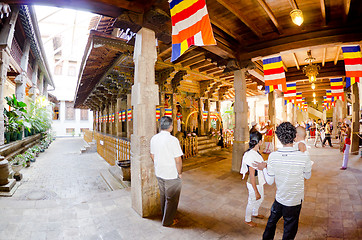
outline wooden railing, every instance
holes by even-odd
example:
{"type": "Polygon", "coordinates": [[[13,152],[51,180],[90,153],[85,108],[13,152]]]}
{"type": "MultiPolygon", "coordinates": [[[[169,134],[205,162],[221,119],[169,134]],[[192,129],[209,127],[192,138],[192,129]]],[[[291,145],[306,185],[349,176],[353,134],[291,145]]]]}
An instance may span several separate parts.
{"type": "Polygon", "coordinates": [[[13,58],[19,65],[20,66],[22,54],[22,52],[21,48],[15,39],[15,38],[14,36],[12,43],[10,53],[13,58]]]}
{"type": "Polygon", "coordinates": [[[198,145],[197,136],[189,136],[185,138],[182,138],[180,141],[180,143],[181,147],[184,153],[184,159],[186,159],[193,156],[197,155],[198,151],[198,145]]]}
{"type": "Polygon", "coordinates": [[[97,151],[100,156],[104,159],[111,165],[115,165],[116,161],[119,160],[130,160],[130,141],[127,139],[119,138],[112,136],[106,135],[98,132],[94,132],[94,138],[97,142],[97,151]]]}
{"type": "Polygon", "coordinates": [[[224,147],[229,147],[233,145],[233,141],[234,135],[233,137],[233,132],[226,131],[222,134],[224,135],[223,137],[224,143],[224,147]]]}
{"type": "Polygon", "coordinates": [[[84,140],[88,143],[93,141],[93,131],[87,130],[85,130],[84,133],[84,140]]]}

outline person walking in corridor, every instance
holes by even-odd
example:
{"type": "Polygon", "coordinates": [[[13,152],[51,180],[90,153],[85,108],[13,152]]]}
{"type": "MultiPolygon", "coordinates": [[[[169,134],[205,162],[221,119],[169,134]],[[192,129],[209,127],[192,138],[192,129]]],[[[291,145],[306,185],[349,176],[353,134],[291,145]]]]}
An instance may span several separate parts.
{"type": "Polygon", "coordinates": [[[330,120],[328,120],[325,127],[325,137],[322,143],[322,146],[325,147],[325,144],[328,139],[329,146],[332,147],[333,147],[332,145],[331,138],[331,134],[332,132],[330,124],[330,120]]]}
{"type": "Polygon", "coordinates": [[[160,191],[160,195],[162,216],[162,226],[170,226],[175,224],[178,222],[175,218],[179,201],[182,183],[181,179],[182,177],[182,157],[183,153],[181,149],[180,144],[177,138],[171,135],[173,128],[173,123],[171,117],[165,116],[160,119],[160,125],[161,131],[151,138],[150,145],[152,162],[154,162],[155,174],[157,178],[160,191]]]}
{"type": "Polygon", "coordinates": [[[294,239],[297,233],[299,217],[304,196],[304,178],[308,180],[311,176],[312,164],[308,154],[299,151],[293,147],[293,143],[296,136],[296,129],[290,122],[283,122],[276,128],[276,134],[283,147],[270,154],[268,159],[268,163],[264,162],[260,163],[256,162],[252,165],[262,171],[266,181],[270,186],[275,181],[277,190],[275,200],[272,206],[270,215],[262,238],[266,240],[274,239],[276,228],[276,224],[282,216],[284,220],[284,227],[283,240],[294,239]]]}
{"type": "Polygon", "coordinates": [[[249,174],[246,185],[249,193],[248,198],[248,203],[246,208],[245,217],[245,223],[251,227],[255,227],[258,225],[252,221],[252,217],[264,219],[264,216],[258,213],[259,208],[264,198],[264,188],[265,180],[262,171],[255,169],[252,165],[254,161],[260,162],[264,162],[259,150],[262,144],[262,134],[258,132],[250,133],[249,149],[245,152],[242,160],[242,164],[240,172],[243,176],[243,180],[246,173],[249,172],[249,174]]]}

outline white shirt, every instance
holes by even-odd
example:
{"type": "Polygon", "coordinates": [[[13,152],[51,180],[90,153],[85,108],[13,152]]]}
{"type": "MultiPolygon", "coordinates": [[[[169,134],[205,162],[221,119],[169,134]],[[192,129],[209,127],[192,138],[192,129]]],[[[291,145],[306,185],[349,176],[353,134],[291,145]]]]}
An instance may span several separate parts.
{"type": "MultiPolygon", "coordinates": [[[[269,155],[267,169],[267,175],[274,177],[277,189],[276,194],[276,200],[280,203],[286,206],[294,206],[299,205],[304,198],[304,178],[309,178],[311,173],[312,165],[311,161],[308,155],[296,150],[292,147],[283,147],[274,152],[269,155]]],[[[267,181],[269,183],[268,178],[267,181]]]]}
{"type": "MultiPolygon", "coordinates": [[[[241,168],[240,173],[243,174],[243,180],[244,178],[246,173],[249,171],[248,166],[253,168],[256,169],[253,165],[253,162],[264,162],[264,160],[260,154],[256,151],[252,149],[246,152],[245,152],[242,160],[242,164],[241,168]]],[[[258,175],[259,185],[264,185],[265,183],[265,181],[263,173],[261,170],[256,170],[258,171],[258,175]]]]}
{"type": "Polygon", "coordinates": [[[150,145],[151,152],[154,156],[154,161],[155,173],[157,177],[164,179],[174,179],[178,178],[178,172],[176,166],[175,158],[183,155],[178,139],[170,134],[170,132],[166,131],[162,131],[151,138],[150,145]]]}

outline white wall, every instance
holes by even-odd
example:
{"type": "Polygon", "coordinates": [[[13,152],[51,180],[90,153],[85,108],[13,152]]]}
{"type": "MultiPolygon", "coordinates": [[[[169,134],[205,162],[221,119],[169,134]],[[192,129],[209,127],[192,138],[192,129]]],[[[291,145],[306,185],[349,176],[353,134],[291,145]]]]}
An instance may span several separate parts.
{"type": "Polygon", "coordinates": [[[88,120],[80,120],[80,109],[75,109],[75,120],[66,120],[65,117],[65,101],[60,101],[59,114],[59,120],[53,120],[52,129],[56,132],[56,136],[72,136],[72,134],[67,134],[66,132],[66,128],[74,128],[75,130],[75,136],[78,136],[80,133],[80,129],[83,128],[87,128],[90,130],[94,129],[93,128],[93,113],[92,111],[88,111],[88,120]]]}

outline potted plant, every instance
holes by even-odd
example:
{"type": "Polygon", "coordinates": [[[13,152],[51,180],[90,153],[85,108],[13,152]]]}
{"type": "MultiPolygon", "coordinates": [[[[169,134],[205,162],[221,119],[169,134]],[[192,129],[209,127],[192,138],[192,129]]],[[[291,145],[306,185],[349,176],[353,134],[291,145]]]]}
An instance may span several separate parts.
{"type": "Polygon", "coordinates": [[[40,150],[39,146],[36,145],[32,147],[31,150],[35,155],[37,158],[39,156],[40,150]]]}
{"type": "Polygon", "coordinates": [[[21,179],[21,176],[20,171],[24,166],[25,168],[25,157],[24,159],[23,155],[19,154],[20,155],[16,155],[12,161],[10,163],[11,166],[13,171],[14,171],[14,178],[18,181],[22,180],[21,179]]]}
{"type": "Polygon", "coordinates": [[[24,114],[28,112],[26,111],[25,107],[27,106],[24,102],[18,101],[17,100],[14,94],[13,93],[13,97],[5,97],[6,103],[7,101],[8,106],[10,106],[10,110],[4,108],[4,123],[7,134],[4,136],[7,137],[11,140],[10,141],[20,140],[22,139],[22,135],[23,127],[27,127],[28,126],[26,122],[25,120],[24,122],[24,114]],[[10,132],[10,137],[9,135],[10,132]]]}
{"type": "MultiPolygon", "coordinates": [[[[31,162],[35,162],[35,153],[34,155],[30,149],[28,150],[24,153],[25,159],[26,157],[27,163],[28,161],[31,162]]],[[[30,162],[29,165],[30,167],[30,162]]]]}

